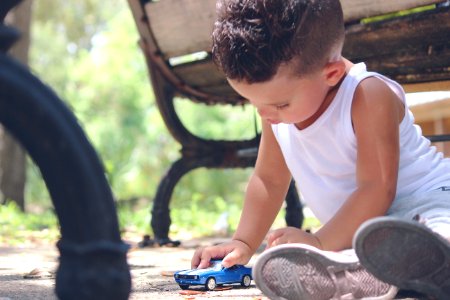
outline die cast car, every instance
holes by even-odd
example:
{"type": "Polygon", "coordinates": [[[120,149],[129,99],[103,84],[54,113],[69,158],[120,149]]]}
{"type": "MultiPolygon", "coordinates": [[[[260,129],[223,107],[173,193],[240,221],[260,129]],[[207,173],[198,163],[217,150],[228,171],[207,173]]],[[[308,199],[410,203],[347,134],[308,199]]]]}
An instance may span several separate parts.
{"type": "Polygon", "coordinates": [[[214,290],[218,286],[225,284],[231,284],[240,283],[244,287],[249,287],[252,279],[251,272],[252,272],[251,268],[241,265],[236,265],[229,268],[222,267],[222,260],[211,260],[211,266],[204,269],[194,269],[178,271],[174,275],[175,280],[179,285],[181,289],[187,289],[193,285],[202,285],[208,290],[214,290]]]}

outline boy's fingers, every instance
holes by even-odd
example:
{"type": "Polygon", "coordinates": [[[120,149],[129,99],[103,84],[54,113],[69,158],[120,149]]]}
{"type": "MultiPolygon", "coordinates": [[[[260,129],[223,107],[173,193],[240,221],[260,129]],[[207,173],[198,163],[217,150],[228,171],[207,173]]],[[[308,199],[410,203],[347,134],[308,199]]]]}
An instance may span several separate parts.
{"type": "Polygon", "coordinates": [[[228,268],[238,263],[240,256],[236,251],[234,251],[230,253],[223,259],[222,264],[225,268],[228,268]]]}
{"type": "Polygon", "coordinates": [[[287,241],[281,237],[280,237],[275,240],[273,242],[271,246],[273,247],[276,246],[286,243],[287,241]]]}
{"type": "Polygon", "coordinates": [[[276,240],[283,235],[283,231],[281,230],[276,230],[272,232],[267,236],[267,246],[270,247],[272,246],[275,240],[276,240]]]}
{"type": "Polygon", "coordinates": [[[247,251],[251,249],[247,249],[235,248],[235,249],[223,258],[222,265],[227,268],[228,268],[238,264],[240,265],[244,265],[248,263],[252,255],[251,251],[247,251]]]}
{"type": "Polygon", "coordinates": [[[212,258],[223,259],[222,263],[224,267],[230,267],[236,264],[241,263],[243,258],[243,254],[242,250],[237,249],[235,245],[229,245],[224,244],[224,245],[200,248],[196,250],[193,257],[191,261],[191,265],[192,269],[196,268],[199,269],[206,268],[210,266],[210,261],[212,258]]]}
{"type": "Polygon", "coordinates": [[[196,250],[191,260],[191,268],[193,269],[197,268],[200,264],[201,262],[201,258],[203,254],[204,250],[204,247],[201,247],[196,250]]]}
{"type": "Polygon", "coordinates": [[[199,258],[200,261],[197,267],[198,269],[202,269],[206,268],[210,266],[210,263],[211,259],[213,256],[211,252],[212,251],[210,251],[205,250],[201,252],[201,256],[199,258]]]}
{"type": "Polygon", "coordinates": [[[198,264],[199,266],[200,260],[197,256],[193,256],[193,258],[191,260],[191,269],[193,269],[197,268],[198,264]]]}
{"type": "Polygon", "coordinates": [[[280,239],[274,239],[276,240],[271,240],[271,241],[267,243],[266,249],[268,249],[277,245],[277,241],[280,239]]]}
{"type": "Polygon", "coordinates": [[[209,267],[211,259],[211,256],[205,256],[207,257],[202,257],[202,258],[199,265],[198,265],[197,269],[204,269],[208,267],[209,267]]]}

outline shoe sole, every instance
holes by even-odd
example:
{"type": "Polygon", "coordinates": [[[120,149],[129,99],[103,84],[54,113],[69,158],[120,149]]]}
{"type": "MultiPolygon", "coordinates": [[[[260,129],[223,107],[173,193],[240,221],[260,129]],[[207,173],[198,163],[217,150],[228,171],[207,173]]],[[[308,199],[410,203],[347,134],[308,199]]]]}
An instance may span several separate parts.
{"type": "Polygon", "coordinates": [[[450,244],[446,240],[418,222],[400,220],[390,217],[382,217],[367,221],[361,226],[355,234],[354,247],[361,264],[380,279],[396,286],[400,289],[413,290],[436,298],[440,300],[450,300],[450,244]]]}
{"type": "Polygon", "coordinates": [[[336,258],[327,258],[326,253],[315,248],[297,244],[287,244],[272,248],[262,253],[256,262],[253,268],[253,277],[258,288],[268,297],[275,300],[297,300],[301,299],[310,300],[347,299],[357,299],[376,300],[393,299],[396,294],[397,289],[385,283],[381,282],[366,271],[355,258],[341,260],[336,253],[336,258]],[[348,281],[353,275],[356,279],[353,283],[353,287],[359,287],[363,281],[369,290],[377,289],[384,291],[382,296],[365,297],[349,294],[342,295],[338,286],[341,281],[348,281]]]}

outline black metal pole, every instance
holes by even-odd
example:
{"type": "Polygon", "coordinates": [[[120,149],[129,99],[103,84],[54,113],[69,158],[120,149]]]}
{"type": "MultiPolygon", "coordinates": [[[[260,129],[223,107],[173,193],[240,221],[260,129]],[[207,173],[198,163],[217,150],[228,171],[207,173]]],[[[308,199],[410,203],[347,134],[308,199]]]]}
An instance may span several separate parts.
{"type": "MultiPolygon", "coordinates": [[[[17,37],[17,32],[0,23],[0,43],[2,52],[0,52],[0,121],[5,127],[24,147],[39,167],[53,201],[60,225],[61,238],[57,245],[60,252],[60,263],[56,277],[56,294],[61,299],[128,299],[131,288],[131,279],[126,257],[128,246],[122,242],[112,194],[101,162],[73,114],[51,89],[30,73],[28,69],[9,57],[5,53],[17,37]]],[[[20,1],[2,1],[0,5],[1,21],[9,10],[20,1]]]]}

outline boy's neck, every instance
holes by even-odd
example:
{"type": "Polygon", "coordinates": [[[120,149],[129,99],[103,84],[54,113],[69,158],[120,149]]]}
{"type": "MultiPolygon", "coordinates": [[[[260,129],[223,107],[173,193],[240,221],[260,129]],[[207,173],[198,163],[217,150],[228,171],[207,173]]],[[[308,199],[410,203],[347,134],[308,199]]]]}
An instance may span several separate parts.
{"type": "Polygon", "coordinates": [[[329,89],[321,105],[317,111],[311,117],[304,121],[295,124],[296,128],[300,130],[301,130],[305,129],[311,125],[326,111],[329,106],[333,101],[342,83],[346,77],[349,71],[352,67],[354,64],[347,60],[348,59],[343,58],[346,65],[346,70],[342,77],[337,84],[329,88],[329,89]]]}

